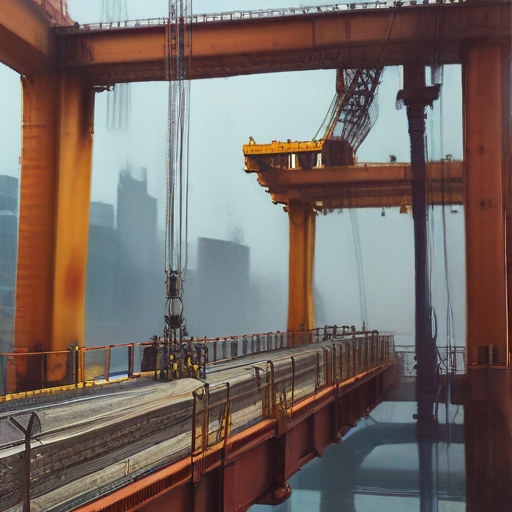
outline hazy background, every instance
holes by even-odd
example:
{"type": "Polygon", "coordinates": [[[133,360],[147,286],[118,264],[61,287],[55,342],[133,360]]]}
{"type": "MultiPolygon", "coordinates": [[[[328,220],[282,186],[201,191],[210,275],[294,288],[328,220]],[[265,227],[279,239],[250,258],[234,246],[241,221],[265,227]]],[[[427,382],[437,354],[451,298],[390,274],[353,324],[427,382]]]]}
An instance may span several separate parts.
{"type": "MultiPolygon", "coordinates": [[[[212,332],[191,333],[199,336],[210,335],[222,328],[225,335],[254,331],[286,329],[288,262],[288,219],[281,206],[274,206],[253,175],[244,174],[242,147],[252,135],[258,144],[276,140],[308,140],[314,136],[324,117],[334,94],[335,70],[283,73],[194,81],[191,88],[190,183],[189,239],[191,269],[196,270],[196,249],[198,237],[240,242],[250,248],[250,290],[257,300],[248,307],[248,318],[212,326],[212,332]]],[[[106,128],[107,91],[96,95],[92,190],[92,200],[116,204],[120,170],[129,166],[133,169],[147,168],[148,193],[158,200],[158,227],[162,238],[164,214],[168,84],[164,83],[131,83],[130,123],[128,131],[113,131],[106,128]]],[[[414,329],[414,274],[412,217],[395,209],[368,209],[357,211],[366,290],[368,327],[395,331],[400,335],[411,335],[414,329]]],[[[317,217],[315,281],[319,306],[316,323],[361,324],[355,254],[349,213],[344,212],[317,217]]],[[[400,161],[409,161],[409,144],[405,110],[395,110],[395,97],[401,85],[400,68],[388,68],[383,75],[378,97],[379,113],[376,125],[358,152],[359,161],[387,162],[392,153],[400,161]]],[[[442,98],[429,113],[428,130],[429,157],[433,159],[452,154],[454,159],[462,158],[461,101],[460,66],[445,67],[442,98]]],[[[0,174],[19,175],[21,96],[19,77],[5,66],[0,66],[0,81],[3,93],[0,105],[0,174]]],[[[455,319],[455,334],[458,345],[465,342],[465,286],[463,212],[451,213],[448,206],[446,217],[450,287],[455,319]]],[[[433,270],[433,290],[440,328],[441,345],[446,315],[446,287],[440,207],[431,215],[433,270]]],[[[273,0],[204,1],[195,0],[193,6],[194,13],[295,6],[297,1],[273,0]]],[[[129,19],[167,16],[167,0],[128,0],[129,19]]],[[[70,15],[81,24],[101,20],[101,0],[68,0],[70,15]]],[[[143,317],[135,319],[148,335],[161,332],[163,324],[145,326],[143,317]]],[[[165,267],[161,257],[156,253],[153,272],[160,272],[163,284],[165,267]]],[[[162,308],[154,317],[163,317],[164,290],[151,291],[162,308]]],[[[134,297],[144,303],[148,297],[134,297]]],[[[222,304],[223,295],[216,300],[222,304]]]]}

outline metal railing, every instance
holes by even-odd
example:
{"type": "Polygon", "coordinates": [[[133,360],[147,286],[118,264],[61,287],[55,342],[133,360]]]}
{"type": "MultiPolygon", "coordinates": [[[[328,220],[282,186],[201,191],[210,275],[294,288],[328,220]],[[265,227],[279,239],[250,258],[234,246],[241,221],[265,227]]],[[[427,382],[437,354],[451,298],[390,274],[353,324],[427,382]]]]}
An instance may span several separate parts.
{"type": "Polygon", "coordinates": [[[96,347],[80,347],[70,346],[68,350],[7,353],[0,353],[0,396],[50,388],[74,385],[87,382],[103,380],[108,381],[123,378],[130,378],[134,376],[134,368],[138,367],[140,373],[140,365],[143,349],[152,344],[148,342],[96,347]]]}
{"type": "MultiPolygon", "coordinates": [[[[216,13],[207,13],[195,14],[188,18],[187,23],[205,23],[234,21],[252,19],[263,19],[284,17],[301,15],[334,13],[365,9],[397,8],[443,4],[463,3],[464,0],[393,0],[389,1],[361,2],[338,3],[319,6],[306,6],[291,8],[275,8],[255,10],[239,10],[216,13]]],[[[154,18],[76,25],[72,27],[58,27],[59,32],[73,32],[77,29],[82,31],[111,30],[129,28],[135,28],[168,25],[168,18],[164,17],[154,18]]]]}
{"type": "MultiPolygon", "coordinates": [[[[108,382],[138,376],[142,371],[143,350],[153,345],[152,341],[139,343],[119,344],[96,347],[81,347],[71,346],[68,350],[31,352],[0,353],[0,396],[30,391],[102,381],[108,382]]],[[[352,327],[326,326],[308,331],[293,331],[237,336],[222,338],[187,339],[194,345],[202,347],[208,364],[230,361],[245,356],[278,351],[296,346],[322,342],[337,337],[356,336],[362,335],[352,327]]]]}
{"type": "Polygon", "coordinates": [[[335,328],[328,328],[329,334],[337,334],[331,340],[312,344],[291,354],[267,351],[268,358],[252,366],[252,371],[214,385],[198,381],[198,387],[187,396],[179,394],[176,399],[136,408],[126,416],[126,411],[108,417],[108,421],[92,425],[87,417],[84,428],[79,422],[73,427],[67,425],[46,430],[35,413],[16,413],[0,418],[0,450],[5,448],[1,461],[8,472],[0,483],[0,511],[24,504],[23,509],[68,510],[117,489],[146,474],[192,456],[195,468],[207,463],[207,457],[221,457],[221,449],[201,457],[208,450],[225,442],[232,436],[263,420],[293,417],[295,407],[304,400],[331,386],[340,387],[346,381],[394,360],[394,340],[392,335],[380,335],[377,331],[358,333],[337,333],[335,328]],[[103,474],[100,480],[90,478],[90,488],[85,484],[71,494],[63,492],[59,502],[54,495],[51,507],[45,509],[45,496],[84,476],[98,460],[103,468],[107,459],[113,464],[122,465],[124,471],[103,474]],[[138,459],[138,449],[155,445],[159,447],[150,459],[146,454],[138,459]],[[83,476],[79,464],[85,465],[83,476]],[[56,435],[62,430],[67,435],[56,435]],[[96,485],[101,480],[101,489],[96,485]]]}
{"type": "MultiPolygon", "coordinates": [[[[438,358],[438,370],[441,375],[461,375],[466,373],[467,369],[467,348],[462,346],[454,346],[450,347],[444,346],[437,347],[438,358]]],[[[415,345],[395,345],[398,374],[401,376],[410,377],[416,377],[416,372],[415,368],[416,362],[415,356],[416,354],[415,345]]]]}
{"type": "Polygon", "coordinates": [[[253,366],[254,373],[236,381],[214,385],[205,384],[194,392],[193,430],[191,453],[197,455],[222,442],[231,436],[265,419],[278,419],[284,417],[291,417],[295,406],[329,386],[338,385],[393,360],[395,356],[393,335],[379,335],[377,331],[361,333],[345,333],[327,342],[320,342],[318,346],[310,345],[309,349],[292,355],[281,355],[277,353],[266,361],[253,366]]]}

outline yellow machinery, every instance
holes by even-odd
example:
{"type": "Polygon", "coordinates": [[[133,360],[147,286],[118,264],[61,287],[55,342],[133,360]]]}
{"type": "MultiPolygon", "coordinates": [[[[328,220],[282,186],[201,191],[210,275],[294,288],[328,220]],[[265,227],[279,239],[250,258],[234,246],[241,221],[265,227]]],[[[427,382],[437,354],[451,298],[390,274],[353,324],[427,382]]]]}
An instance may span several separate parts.
{"type": "Polygon", "coordinates": [[[343,140],[322,140],[286,142],[273,141],[269,144],[256,144],[251,136],[249,144],[242,146],[245,158],[245,171],[250,172],[262,172],[273,169],[285,170],[290,169],[302,169],[307,170],[318,167],[340,165],[353,165],[355,161],[354,153],[347,142],[343,140]]]}

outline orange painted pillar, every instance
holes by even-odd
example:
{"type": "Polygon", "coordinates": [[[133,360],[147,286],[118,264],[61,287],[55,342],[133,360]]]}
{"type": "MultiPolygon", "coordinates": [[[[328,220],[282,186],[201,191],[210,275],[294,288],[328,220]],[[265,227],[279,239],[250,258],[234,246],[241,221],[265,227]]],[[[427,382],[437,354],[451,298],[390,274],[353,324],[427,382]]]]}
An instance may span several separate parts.
{"type": "Polygon", "coordinates": [[[56,144],[58,83],[55,74],[22,77],[23,102],[19,229],[19,240],[16,298],[15,337],[15,349],[46,347],[50,347],[52,338],[52,312],[55,229],[54,223],[55,211],[57,171],[57,151],[56,144]]]}
{"type": "Polygon", "coordinates": [[[290,200],[288,205],[289,225],[289,292],[288,315],[288,330],[298,331],[302,329],[307,330],[314,328],[314,298],[313,273],[315,237],[316,213],[308,203],[296,200],[290,200]]]}
{"type": "Polygon", "coordinates": [[[59,169],[56,209],[56,231],[54,285],[53,331],[52,348],[60,350],[65,349],[72,343],[83,347],[85,324],[85,292],[91,180],[94,97],[93,89],[78,75],[60,77],[59,111],[60,115],[58,138],[59,143],[58,160],[59,169]]]}
{"type": "Polygon", "coordinates": [[[47,74],[22,78],[23,95],[22,146],[20,210],[20,228],[16,301],[15,348],[55,350],[65,349],[72,344],[84,345],[84,312],[92,146],[93,107],[94,101],[93,89],[79,76],[47,74]]]}
{"type": "Polygon", "coordinates": [[[503,204],[502,167],[502,49],[498,43],[476,43],[466,47],[463,75],[464,148],[465,156],[464,197],[466,244],[467,302],[467,329],[468,363],[473,364],[478,362],[478,347],[491,345],[498,346],[498,360],[503,363],[508,359],[507,326],[507,305],[504,210],[503,204]]]}

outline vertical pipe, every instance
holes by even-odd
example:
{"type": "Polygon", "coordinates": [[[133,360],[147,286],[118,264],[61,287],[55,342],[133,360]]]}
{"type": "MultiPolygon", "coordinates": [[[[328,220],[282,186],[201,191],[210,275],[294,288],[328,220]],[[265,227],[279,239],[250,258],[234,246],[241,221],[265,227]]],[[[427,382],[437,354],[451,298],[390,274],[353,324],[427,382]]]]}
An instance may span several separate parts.
{"type": "Polygon", "coordinates": [[[431,321],[431,301],[429,276],[427,219],[428,221],[425,150],[425,107],[432,104],[440,92],[434,87],[425,87],[425,68],[421,65],[405,65],[404,70],[404,90],[400,92],[407,107],[411,154],[413,219],[414,223],[415,267],[415,342],[417,365],[416,387],[417,413],[416,435],[418,444],[419,460],[419,478],[420,512],[429,512],[434,510],[435,499],[433,480],[433,443],[436,438],[436,424],[434,416],[434,404],[436,399],[437,381],[437,359],[436,344],[432,334],[431,321]]]}

